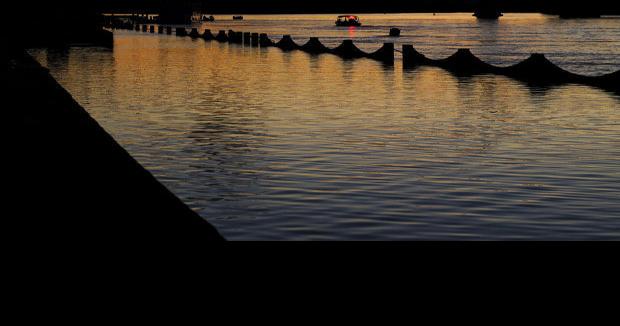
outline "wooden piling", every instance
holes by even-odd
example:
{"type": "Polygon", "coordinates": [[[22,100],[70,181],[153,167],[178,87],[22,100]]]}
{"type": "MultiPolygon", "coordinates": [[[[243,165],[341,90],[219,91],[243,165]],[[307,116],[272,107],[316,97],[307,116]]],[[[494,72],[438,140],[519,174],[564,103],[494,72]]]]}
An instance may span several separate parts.
{"type": "Polygon", "coordinates": [[[274,45],[273,41],[269,39],[268,35],[265,33],[261,33],[259,36],[259,45],[262,47],[267,47],[274,46],[274,45]]]}
{"type": "Polygon", "coordinates": [[[389,34],[390,37],[400,37],[401,33],[401,30],[397,28],[391,28],[389,34]]]}
{"type": "Polygon", "coordinates": [[[176,36],[187,36],[187,30],[185,28],[181,27],[182,28],[176,28],[176,36]]]}
{"type": "Polygon", "coordinates": [[[394,47],[394,43],[384,43],[384,44],[380,49],[373,53],[369,54],[369,57],[389,64],[393,64],[395,56],[394,55],[395,51],[394,47]]]}
{"type": "Polygon", "coordinates": [[[230,43],[234,43],[235,33],[233,30],[228,30],[227,37],[227,41],[230,43]]]}
{"type": "Polygon", "coordinates": [[[228,41],[228,37],[225,30],[220,30],[215,38],[218,42],[226,42],[228,41]]]}
{"type": "Polygon", "coordinates": [[[402,44],[403,66],[406,67],[414,67],[428,63],[428,59],[423,55],[418,52],[412,45],[408,44],[402,44]]]}
{"type": "Polygon", "coordinates": [[[215,39],[215,37],[212,33],[210,29],[205,29],[204,33],[203,34],[203,39],[207,40],[208,41],[215,39]]]}

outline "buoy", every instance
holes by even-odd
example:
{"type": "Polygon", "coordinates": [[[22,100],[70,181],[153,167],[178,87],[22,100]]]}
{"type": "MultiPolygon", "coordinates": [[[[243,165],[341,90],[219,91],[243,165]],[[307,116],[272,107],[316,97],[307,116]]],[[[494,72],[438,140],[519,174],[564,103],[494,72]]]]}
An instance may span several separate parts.
{"type": "Polygon", "coordinates": [[[401,30],[397,28],[391,28],[389,33],[390,37],[399,37],[401,33],[401,30]]]}

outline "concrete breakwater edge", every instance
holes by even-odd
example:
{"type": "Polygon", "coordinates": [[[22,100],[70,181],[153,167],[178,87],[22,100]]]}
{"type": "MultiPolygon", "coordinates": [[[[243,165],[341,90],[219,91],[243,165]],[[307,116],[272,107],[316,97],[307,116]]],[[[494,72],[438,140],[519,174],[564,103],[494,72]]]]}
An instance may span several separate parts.
{"type": "Polygon", "coordinates": [[[7,90],[9,119],[12,136],[8,156],[12,177],[8,185],[14,198],[8,203],[15,208],[10,219],[21,242],[31,244],[59,245],[70,250],[108,250],[112,248],[155,249],[161,250],[198,248],[209,241],[224,240],[217,230],[174,195],[132,157],[55,81],[51,75],[21,48],[15,48],[6,52],[7,90]]]}

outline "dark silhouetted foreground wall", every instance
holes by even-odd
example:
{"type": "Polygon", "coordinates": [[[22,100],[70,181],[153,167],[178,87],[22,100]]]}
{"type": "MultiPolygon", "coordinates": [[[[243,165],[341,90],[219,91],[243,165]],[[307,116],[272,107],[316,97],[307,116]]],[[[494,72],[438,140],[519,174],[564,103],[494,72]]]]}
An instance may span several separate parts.
{"type": "Polygon", "coordinates": [[[12,182],[2,184],[9,190],[8,206],[2,218],[15,223],[8,230],[17,235],[23,245],[62,246],[68,250],[107,250],[122,248],[153,250],[188,249],[199,248],[209,241],[222,240],[216,229],[190,209],[160,183],[107,134],[69,94],[35,61],[23,52],[16,50],[8,53],[6,67],[9,84],[6,88],[5,104],[3,108],[5,126],[9,126],[10,145],[3,153],[4,160],[9,163],[12,182]]]}

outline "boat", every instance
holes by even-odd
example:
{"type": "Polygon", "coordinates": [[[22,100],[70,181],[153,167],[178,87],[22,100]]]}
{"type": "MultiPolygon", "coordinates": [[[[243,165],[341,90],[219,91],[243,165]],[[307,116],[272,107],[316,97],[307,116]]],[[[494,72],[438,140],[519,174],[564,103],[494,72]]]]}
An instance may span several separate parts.
{"type": "Polygon", "coordinates": [[[336,26],[360,26],[362,25],[358,16],[350,15],[342,15],[337,18],[336,23],[335,21],[336,26]]]}
{"type": "Polygon", "coordinates": [[[233,16],[233,18],[232,16],[233,20],[242,20],[245,18],[242,16],[233,16]]]}
{"type": "Polygon", "coordinates": [[[215,19],[213,15],[207,16],[206,14],[194,13],[191,17],[191,21],[194,22],[211,22],[215,21],[215,19]]]}
{"type": "Polygon", "coordinates": [[[473,15],[475,17],[479,19],[498,19],[503,16],[502,12],[498,8],[494,1],[486,0],[481,0],[480,4],[477,7],[473,15]]]}
{"type": "Polygon", "coordinates": [[[503,12],[502,14],[499,10],[476,10],[476,12],[472,15],[480,19],[498,19],[498,18],[503,16],[503,12]]]}

